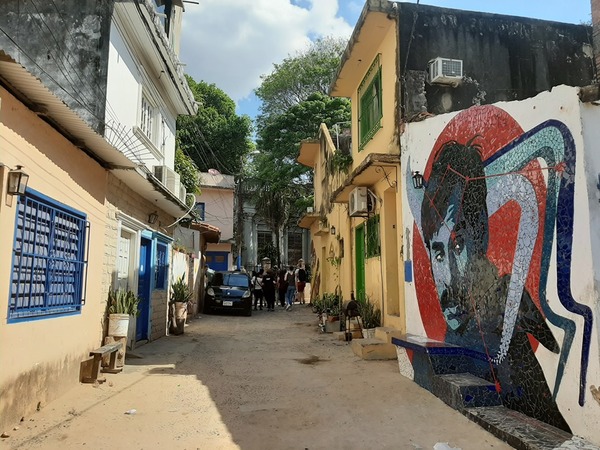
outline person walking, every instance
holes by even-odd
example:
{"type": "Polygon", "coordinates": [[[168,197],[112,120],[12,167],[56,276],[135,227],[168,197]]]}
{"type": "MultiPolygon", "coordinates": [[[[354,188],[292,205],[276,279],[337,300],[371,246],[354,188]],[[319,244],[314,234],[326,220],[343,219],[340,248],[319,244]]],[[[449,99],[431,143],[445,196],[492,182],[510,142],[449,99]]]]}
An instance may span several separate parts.
{"type": "Polygon", "coordinates": [[[305,304],[304,292],[306,284],[307,278],[306,270],[303,259],[300,259],[298,262],[297,268],[295,272],[296,292],[296,300],[301,304],[305,304]]]}
{"type": "Polygon", "coordinates": [[[278,299],[281,307],[285,307],[286,303],[286,294],[288,285],[286,279],[285,279],[287,271],[284,266],[277,272],[277,281],[278,299]]]}
{"type": "Polygon", "coordinates": [[[262,287],[264,296],[266,300],[267,306],[267,311],[274,311],[275,302],[276,282],[276,276],[275,272],[270,269],[262,273],[262,287]]]}
{"type": "Polygon", "coordinates": [[[254,310],[256,311],[258,305],[262,311],[263,307],[263,297],[262,278],[259,273],[253,270],[253,275],[251,281],[253,291],[254,299],[254,310]]]}
{"type": "Polygon", "coordinates": [[[295,293],[295,276],[294,267],[290,265],[285,275],[285,282],[287,283],[286,298],[286,310],[291,310],[294,299],[295,293]]]}

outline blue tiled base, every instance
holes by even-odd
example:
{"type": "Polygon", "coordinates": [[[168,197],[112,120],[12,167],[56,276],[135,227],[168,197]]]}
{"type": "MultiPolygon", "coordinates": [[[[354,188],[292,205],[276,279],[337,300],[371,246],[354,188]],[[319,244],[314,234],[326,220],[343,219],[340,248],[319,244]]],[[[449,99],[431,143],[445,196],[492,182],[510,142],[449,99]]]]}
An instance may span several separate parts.
{"type": "Polygon", "coordinates": [[[468,373],[453,374],[437,375],[433,377],[432,384],[432,393],[449,405],[455,409],[460,410],[467,408],[489,406],[498,406],[502,404],[501,399],[496,390],[494,384],[468,373]]]}

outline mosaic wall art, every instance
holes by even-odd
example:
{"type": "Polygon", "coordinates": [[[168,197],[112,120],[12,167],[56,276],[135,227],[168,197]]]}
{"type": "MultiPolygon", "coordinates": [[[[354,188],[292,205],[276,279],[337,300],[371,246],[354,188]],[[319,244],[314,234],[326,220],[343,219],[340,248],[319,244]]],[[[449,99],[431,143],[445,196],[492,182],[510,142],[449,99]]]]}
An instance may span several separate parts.
{"type": "Polygon", "coordinates": [[[416,295],[422,322],[429,338],[461,346],[487,355],[489,368],[483,376],[495,385],[504,405],[567,431],[571,430],[555,402],[563,380],[567,360],[571,356],[573,340],[579,332],[582,343],[579,364],[579,405],[585,403],[586,379],[593,319],[590,309],[573,298],[570,292],[576,149],[569,129],[560,121],[550,120],[526,131],[505,111],[493,105],[469,108],[453,118],[438,137],[424,168],[411,168],[408,161],[406,185],[411,213],[414,219],[412,255],[416,295]],[[550,268],[556,271],[558,302],[572,314],[568,319],[550,305],[546,292],[550,268]],[[558,361],[556,373],[545,374],[535,355],[539,345],[554,353],[558,361]],[[423,170],[425,187],[416,190],[411,183],[412,170],[423,170]],[[577,328],[572,319],[573,315],[581,317],[584,326],[577,328]],[[554,336],[548,323],[564,331],[554,336]]]}

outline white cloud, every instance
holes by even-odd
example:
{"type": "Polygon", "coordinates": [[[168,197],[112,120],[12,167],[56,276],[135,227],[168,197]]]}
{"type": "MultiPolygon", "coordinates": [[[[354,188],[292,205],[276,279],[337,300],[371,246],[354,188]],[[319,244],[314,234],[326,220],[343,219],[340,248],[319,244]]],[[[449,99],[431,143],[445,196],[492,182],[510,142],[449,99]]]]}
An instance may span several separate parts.
{"type": "Polygon", "coordinates": [[[353,27],[338,15],[338,0],[201,0],[199,5],[187,4],[184,16],[181,50],[181,61],[186,64],[186,72],[196,80],[214,83],[236,101],[246,98],[260,83],[260,75],[270,73],[274,63],[279,63],[287,56],[307,47],[311,38],[334,35],[349,37],[353,27]]]}

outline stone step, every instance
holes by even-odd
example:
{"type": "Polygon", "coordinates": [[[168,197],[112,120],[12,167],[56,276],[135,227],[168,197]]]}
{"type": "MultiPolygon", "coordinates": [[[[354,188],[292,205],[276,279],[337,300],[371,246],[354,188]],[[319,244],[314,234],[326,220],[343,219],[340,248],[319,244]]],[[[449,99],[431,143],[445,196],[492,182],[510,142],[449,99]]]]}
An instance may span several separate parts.
{"type": "Polygon", "coordinates": [[[392,337],[397,337],[402,336],[402,332],[400,330],[390,327],[377,327],[375,331],[375,338],[383,341],[388,343],[392,343],[392,337]]]}
{"type": "Polygon", "coordinates": [[[499,406],[502,404],[501,399],[496,391],[494,383],[488,381],[477,377],[469,373],[459,373],[457,374],[446,374],[433,376],[432,383],[432,393],[452,407],[460,411],[466,408],[490,406],[499,406]]]}
{"type": "Polygon", "coordinates": [[[353,339],[351,344],[353,353],[365,360],[389,360],[397,358],[395,346],[394,345],[375,338],[369,338],[365,339],[353,339]]]}
{"type": "Polygon", "coordinates": [[[600,448],[578,437],[571,436],[571,434],[513,410],[500,406],[493,407],[467,408],[462,411],[468,418],[481,426],[488,431],[518,450],[551,450],[559,448],[572,449],[583,449],[590,450],[600,448]]]}

